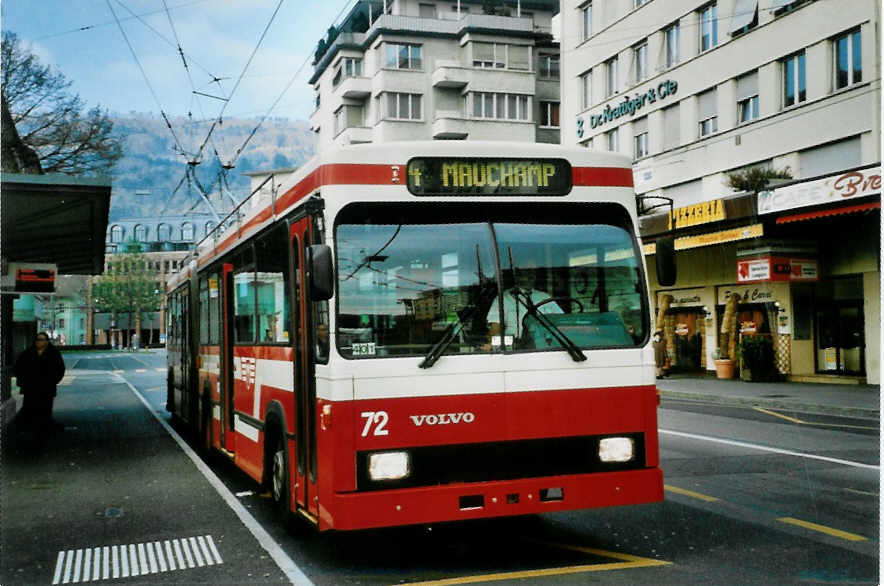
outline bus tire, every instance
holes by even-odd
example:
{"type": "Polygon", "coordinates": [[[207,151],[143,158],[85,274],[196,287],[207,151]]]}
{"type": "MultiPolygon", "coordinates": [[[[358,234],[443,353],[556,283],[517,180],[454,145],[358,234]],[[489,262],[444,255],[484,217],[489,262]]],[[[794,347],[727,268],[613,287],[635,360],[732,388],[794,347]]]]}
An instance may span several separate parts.
{"type": "Polygon", "coordinates": [[[274,504],[282,519],[284,525],[289,526],[292,515],[290,505],[290,473],[284,435],[275,425],[274,430],[270,438],[270,448],[268,452],[269,460],[269,473],[268,484],[274,504]]]}

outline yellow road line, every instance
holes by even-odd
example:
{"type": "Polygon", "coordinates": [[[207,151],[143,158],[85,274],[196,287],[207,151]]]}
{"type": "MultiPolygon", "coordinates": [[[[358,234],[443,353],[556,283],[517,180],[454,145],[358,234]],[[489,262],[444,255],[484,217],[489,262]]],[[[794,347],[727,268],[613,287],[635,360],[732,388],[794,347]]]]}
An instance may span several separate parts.
{"type": "Polygon", "coordinates": [[[720,500],[718,498],[706,495],[685,489],[669,485],[664,485],[664,490],[678,494],[691,497],[700,500],[707,502],[716,502],[720,500]]]}
{"type": "Polygon", "coordinates": [[[619,562],[541,569],[468,576],[431,581],[409,583],[413,585],[430,585],[437,586],[489,582],[493,581],[531,578],[592,572],[647,567],[671,566],[671,562],[642,557],[611,551],[573,545],[546,542],[535,540],[525,540],[537,544],[544,545],[591,554],[596,556],[624,560],[619,562]]]}
{"type": "Polygon", "coordinates": [[[828,527],[814,523],[789,517],[778,518],[778,521],[802,527],[808,529],[820,532],[837,537],[850,541],[864,541],[868,539],[863,536],[828,527]]]}
{"type": "Polygon", "coordinates": [[[758,407],[754,407],[755,410],[772,416],[778,417],[785,420],[795,423],[800,424],[804,424],[807,423],[799,419],[780,414],[769,410],[758,407]]]}

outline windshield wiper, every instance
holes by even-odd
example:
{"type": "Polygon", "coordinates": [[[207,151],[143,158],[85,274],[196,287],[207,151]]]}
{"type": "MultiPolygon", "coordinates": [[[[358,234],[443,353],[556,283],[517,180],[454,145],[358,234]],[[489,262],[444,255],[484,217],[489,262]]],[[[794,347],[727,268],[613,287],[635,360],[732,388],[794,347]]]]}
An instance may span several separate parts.
{"type": "Polygon", "coordinates": [[[548,319],[546,315],[536,309],[528,293],[518,288],[513,288],[511,292],[517,303],[522,304],[533,318],[554,336],[556,340],[569,354],[575,362],[587,361],[587,356],[573,341],[548,319]]]}
{"type": "Polygon", "coordinates": [[[432,367],[438,360],[447,348],[457,336],[463,328],[468,320],[474,315],[478,308],[486,306],[497,293],[496,281],[492,279],[486,279],[480,286],[480,290],[475,301],[469,304],[460,311],[457,315],[457,320],[451,323],[446,329],[441,338],[429,351],[418,367],[425,369],[432,367]]]}
{"type": "Polygon", "coordinates": [[[441,338],[429,351],[418,367],[425,369],[432,367],[463,328],[465,324],[473,315],[478,308],[486,306],[492,294],[496,296],[496,281],[485,277],[483,273],[479,246],[477,243],[476,248],[477,271],[479,284],[479,291],[474,301],[466,306],[457,315],[457,320],[451,323],[446,329],[441,338]]]}
{"type": "MultiPolygon", "coordinates": [[[[536,307],[532,300],[529,292],[524,291],[518,287],[514,286],[511,291],[514,298],[517,303],[521,303],[527,310],[530,315],[547,330],[551,333],[556,340],[569,354],[575,362],[587,361],[587,357],[583,351],[541,312],[537,311],[536,307]]],[[[511,272],[515,283],[519,282],[515,267],[513,260],[512,248],[508,246],[508,253],[511,272]]]]}

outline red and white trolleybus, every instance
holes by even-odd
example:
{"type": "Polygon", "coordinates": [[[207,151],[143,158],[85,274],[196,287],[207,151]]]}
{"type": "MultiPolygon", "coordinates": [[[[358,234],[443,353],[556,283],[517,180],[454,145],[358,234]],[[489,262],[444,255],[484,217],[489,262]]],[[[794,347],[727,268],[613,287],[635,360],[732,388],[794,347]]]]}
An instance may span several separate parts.
{"type": "Polygon", "coordinates": [[[267,486],[284,515],[298,514],[322,529],[344,530],[654,502],[664,496],[658,455],[657,404],[646,271],[639,239],[630,160],[617,155],[538,144],[442,141],[351,146],[320,155],[295,172],[278,190],[257,191],[195,248],[193,258],[169,283],[168,410],[193,428],[204,445],[225,455],[255,480],[267,486]]]}

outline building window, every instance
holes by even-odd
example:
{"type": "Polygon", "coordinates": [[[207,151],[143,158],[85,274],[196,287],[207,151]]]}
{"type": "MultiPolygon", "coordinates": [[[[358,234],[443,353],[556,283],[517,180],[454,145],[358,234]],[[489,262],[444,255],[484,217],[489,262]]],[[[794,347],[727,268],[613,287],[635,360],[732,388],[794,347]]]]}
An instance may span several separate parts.
{"type": "Polygon", "coordinates": [[[738,122],[742,124],[758,118],[759,114],[758,79],[758,72],[754,71],[750,73],[742,76],[737,79],[737,92],[738,122]]]}
{"type": "Polygon", "coordinates": [[[590,70],[580,76],[581,90],[581,103],[582,109],[588,109],[592,104],[592,71],[590,70]]]}
{"type": "Polygon", "coordinates": [[[645,4],[651,0],[635,0],[635,7],[637,8],[645,4]]]}
{"type": "Polygon", "coordinates": [[[386,119],[401,120],[422,120],[422,96],[419,94],[413,94],[389,92],[384,94],[386,101],[386,119]]]}
{"type": "Polygon", "coordinates": [[[157,228],[157,239],[160,241],[171,241],[172,227],[168,224],[160,223],[157,228]]]}
{"type": "Polygon", "coordinates": [[[646,78],[648,73],[647,64],[648,47],[647,40],[645,40],[633,47],[634,58],[635,83],[640,82],[646,78]]]}
{"type": "Polygon", "coordinates": [[[732,17],[731,17],[729,33],[733,36],[737,36],[746,32],[757,26],[758,22],[758,0],[737,0],[732,17]]]}
{"type": "Polygon", "coordinates": [[[773,0],[771,7],[769,9],[774,15],[778,16],[793,10],[807,1],[805,0],[773,0]]]}
{"type": "Polygon", "coordinates": [[[473,92],[473,114],[474,118],[488,119],[529,121],[529,115],[530,101],[527,95],[484,92],[473,92]]]}
{"type": "Polygon", "coordinates": [[[559,110],[560,106],[559,102],[552,102],[540,101],[540,125],[546,127],[552,127],[559,128],[559,110]]]}
{"type": "Polygon", "coordinates": [[[606,133],[607,150],[613,152],[619,152],[619,128],[616,128],[606,133]]]}
{"type": "Polygon", "coordinates": [[[699,129],[699,136],[703,137],[718,131],[717,122],[717,93],[715,88],[699,94],[699,107],[698,111],[699,129]]]}
{"type": "Polygon", "coordinates": [[[834,66],[835,76],[834,85],[836,90],[858,83],[862,81],[862,60],[861,33],[857,30],[838,37],[833,41],[834,47],[834,66]]]}
{"type": "Polygon", "coordinates": [[[342,59],[338,69],[333,80],[333,85],[337,86],[343,79],[353,77],[361,77],[362,60],[357,58],[348,58],[350,57],[342,59]]]}
{"type": "Polygon", "coordinates": [[[135,226],[134,231],[134,239],[139,242],[146,242],[147,238],[148,230],[146,226],[140,224],[135,226]]]}
{"type": "Polygon", "coordinates": [[[508,48],[508,68],[514,70],[526,71],[530,70],[531,58],[531,51],[529,46],[525,45],[510,45],[508,48]]]}
{"type": "Polygon", "coordinates": [[[679,61],[680,30],[678,21],[665,29],[664,34],[665,41],[666,63],[667,68],[670,68],[676,65],[679,61]]]}
{"type": "Polygon", "coordinates": [[[716,4],[711,4],[699,11],[700,23],[700,53],[717,46],[718,42],[717,36],[718,20],[716,4]]]}
{"type": "Polygon", "coordinates": [[[506,57],[507,45],[495,43],[477,42],[472,42],[472,48],[473,66],[483,68],[506,68],[506,57]]]}
{"type": "Polygon", "coordinates": [[[606,97],[609,97],[617,93],[618,89],[617,85],[618,73],[618,58],[616,56],[605,62],[606,78],[606,97]]]}
{"type": "Polygon", "coordinates": [[[541,78],[546,79],[556,80],[560,79],[560,59],[559,55],[540,55],[538,61],[538,71],[541,78]]]}
{"type": "Polygon", "coordinates": [[[123,238],[124,232],[122,227],[118,225],[111,226],[110,237],[110,241],[113,243],[118,243],[122,242],[123,238]]]}
{"type": "Polygon", "coordinates": [[[639,159],[648,155],[649,154],[648,145],[648,132],[642,133],[634,136],[634,158],[639,159]]]}
{"type": "Polygon", "coordinates": [[[189,222],[185,222],[181,227],[181,239],[184,241],[192,241],[194,238],[194,228],[193,224],[189,222]]]}
{"type": "Polygon", "coordinates": [[[592,36],[592,3],[590,2],[582,6],[582,38],[584,41],[588,39],[592,36]]]}
{"type": "Polygon", "coordinates": [[[417,70],[422,68],[421,51],[421,46],[412,44],[385,43],[385,68],[417,70]]]}
{"type": "Polygon", "coordinates": [[[663,109],[663,149],[666,150],[680,146],[680,108],[678,103],[663,109]]]}
{"type": "Polygon", "coordinates": [[[783,82],[783,108],[788,107],[806,100],[806,86],[805,53],[803,51],[782,60],[783,82]]]}
{"type": "Polygon", "coordinates": [[[436,19],[436,5],[427,3],[419,3],[419,14],[420,18],[436,19]]]}
{"type": "Polygon", "coordinates": [[[634,158],[639,159],[649,155],[648,133],[647,126],[647,116],[634,121],[633,125],[634,141],[634,158]]]}

